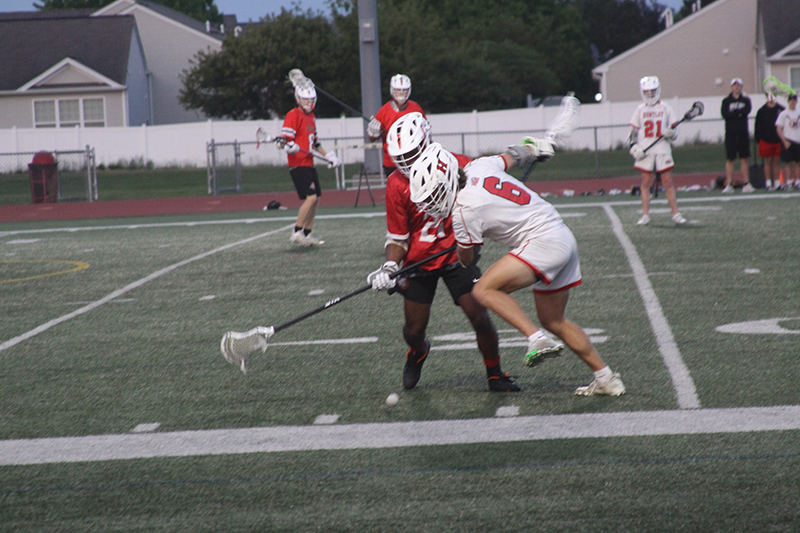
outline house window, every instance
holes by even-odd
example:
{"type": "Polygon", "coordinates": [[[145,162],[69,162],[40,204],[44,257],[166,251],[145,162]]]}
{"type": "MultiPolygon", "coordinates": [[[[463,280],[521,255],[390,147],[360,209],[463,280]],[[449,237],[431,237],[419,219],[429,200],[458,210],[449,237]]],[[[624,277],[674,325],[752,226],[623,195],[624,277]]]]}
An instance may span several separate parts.
{"type": "Polygon", "coordinates": [[[792,67],[794,68],[790,68],[790,86],[798,92],[800,92],[800,68],[796,67],[792,67]]]}
{"type": "Polygon", "coordinates": [[[85,127],[105,127],[104,99],[100,98],[83,99],[83,117],[85,127]]]}
{"type": "Polygon", "coordinates": [[[73,99],[69,100],[58,100],[59,120],[59,127],[74,127],[80,125],[80,101],[77,99],[73,99]]]}
{"type": "Polygon", "coordinates": [[[56,122],[55,101],[51,100],[47,101],[34,101],[34,113],[35,127],[40,128],[52,128],[56,127],[56,122]]]}
{"type": "Polygon", "coordinates": [[[46,100],[34,100],[34,124],[35,128],[73,127],[81,125],[85,127],[105,127],[105,105],[104,98],[76,98],[72,99],[46,100]]]}

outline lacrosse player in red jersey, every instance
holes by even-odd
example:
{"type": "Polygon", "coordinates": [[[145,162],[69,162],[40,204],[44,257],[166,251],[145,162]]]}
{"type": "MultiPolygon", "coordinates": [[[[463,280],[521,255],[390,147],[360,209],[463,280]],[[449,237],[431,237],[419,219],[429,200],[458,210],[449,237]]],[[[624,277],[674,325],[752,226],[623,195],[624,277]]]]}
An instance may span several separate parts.
{"type": "Polygon", "coordinates": [[[314,150],[329,160],[328,167],[333,168],[339,166],[340,161],[334,152],[327,153],[321,146],[317,138],[316,125],[316,117],[313,111],[315,107],[317,95],[313,83],[303,87],[299,86],[295,87],[295,99],[298,106],[287,113],[280,134],[278,146],[287,152],[289,169],[291,177],[300,199],[303,200],[290,241],[301,246],[312,246],[324,243],[311,234],[319,199],[322,193],[317,172],[314,163],[314,150]]]}
{"type": "MultiPolygon", "coordinates": [[[[596,351],[586,333],[576,324],[564,318],[570,290],[582,281],[576,240],[554,207],[506,172],[514,166],[525,167],[537,161],[546,161],[554,155],[553,143],[546,139],[526,138],[521,146],[510,146],[508,152],[495,156],[481,157],[460,169],[463,163],[437,143],[431,143],[412,167],[409,180],[411,199],[430,216],[452,218],[459,262],[468,266],[475,259],[475,246],[481,246],[486,238],[508,245],[511,251],[487,269],[473,289],[473,295],[478,302],[495,312],[532,341],[541,333],[510,293],[532,286],[538,317],[543,327],[556,335],[592,369],[595,378],[592,384],[577,388],[575,395],[624,395],[625,388],[618,374],[613,373],[596,351]]],[[[530,353],[526,358],[531,363],[530,353]]]]}
{"type": "Polygon", "coordinates": [[[411,88],[411,82],[408,76],[401,74],[397,74],[390,79],[390,88],[391,100],[382,106],[368,124],[367,133],[369,140],[373,142],[382,139],[383,145],[383,161],[384,173],[387,177],[395,170],[395,165],[388,152],[386,140],[386,136],[390,126],[396,122],[400,117],[410,113],[415,112],[425,115],[421,107],[415,102],[410,100],[411,88]]]}
{"type": "MultiPolygon", "coordinates": [[[[486,367],[489,390],[496,392],[515,392],[521,390],[513,379],[501,371],[497,331],[485,308],[476,302],[471,293],[474,284],[481,274],[476,261],[464,268],[459,267],[455,250],[421,267],[418,272],[396,279],[388,277],[398,270],[401,262],[411,264],[455,245],[450,217],[434,217],[424,214],[410,199],[408,173],[410,166],[430,142],[430,126],[422,113],[411,113],[403,116],[388,128],[387,139],[388,150],[397,168],[388,176],[386,192],[387,239],[384,250],[386,262],[379,269],[369,274],[367,281],[375,291],[396,288],[404,297],[404,316],[403,337],[409,347],[403,373],[403,387],[413,389],[420,379],[422,368],[431,346],[425,335],[430,316],[430,310],[440,278],[444,281],[456,305],[460,306],[476,333],[477,343],[486,367]]],[[[471,159],[459,154],[458,159],[465,164],[471,159]]]]}
{"type": "Polygon", "coordinates": [[[647,76],[640,79],[640,88],[644,103],[640,104],[634,112],[630,124],[632,128],[630,151],[635,160],[634,168],[641,170],[642,182],[640,191],[643,215],[638,221],[638,225],[649,225],[650,189],[653,182],[655,172],[659,173],[665,189],[668,202],[672,212],[672,219],[675,224],[683,224],[687,222],[678,211],[675,188],[672,181],[672,170],[674,166],[670,143],[678,136],[672,125],[679,121],[670,105],[660,101],[660,82],[656,76],[647,76]],[[666,142],[661,142],[661,137],[666,142]]]}

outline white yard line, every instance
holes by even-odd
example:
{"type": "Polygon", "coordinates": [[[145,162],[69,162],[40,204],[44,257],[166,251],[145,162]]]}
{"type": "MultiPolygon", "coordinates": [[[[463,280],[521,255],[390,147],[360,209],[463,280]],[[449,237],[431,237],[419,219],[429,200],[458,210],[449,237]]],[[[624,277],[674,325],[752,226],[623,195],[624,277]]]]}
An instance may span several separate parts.
{"type": "Polygon", "coordinates": [[[325,450],[378,449],[382,448],[569,439],[780,431],[800,429],[800,406],[775,406],[770,407],[576,414],[494,418],[359,424],[292,426],[171,432],[12,440],[0,441],[0,466],[126,460],[162,457],[177,457],[325,450]]]}
{"type": "Polygon", "coordinates": [[[0,352],[1,352],[50,329],[55,326],[71,319],[82,315],[118,298],[123,295],[181,267],[234,247],[239,246],[260,239],[291,228],[291,226],[286,226],[223,246],[203,253],[166,267],[115,291],[100,299],[62,316],[45,323],[21,335],[0,343],[0,352]]]}
{"type": "Polygon", "coordinates": [[[672,380],[677,396],[678,406],[683,409],[699,408],[700,404],[692,378],[682,358],[670,328],[637,250],[625,232],[621,222],[611,206],[603,205],[604,210],[611,221],[614,233],[620,242],[633,272],[635,281],[642,299],[655,336],[658,347],[672,380]]]}

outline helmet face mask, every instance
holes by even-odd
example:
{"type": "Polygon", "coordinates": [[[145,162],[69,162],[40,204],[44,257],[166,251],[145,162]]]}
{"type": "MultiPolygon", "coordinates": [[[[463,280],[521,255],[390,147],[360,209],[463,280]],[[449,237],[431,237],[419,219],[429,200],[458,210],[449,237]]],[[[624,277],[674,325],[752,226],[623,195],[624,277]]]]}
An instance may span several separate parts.
{"type": "Polygon", "coordinates": [[[421,113],[414,112],[402,116],[392,124],[386,136],[387,152],[396,166],[404,175],[409,176],[410,168],[430,142],[430,125],[421,113]]]}
{"type": "Polygon", "coordinates": [[[411,82],[408,76],[401,74],[397,74],[391,78],[390,85],[390,93],[397,106],[401,107],[404,106],[410,97],[411,93],[411,82]]]}
{"type": "Polygon", "coordinates": [[[656,104],[660,98],[660,92],[661,88],[659,79],[655,76],[645,76],[640,81],[640,88],[642,96],[646,104],[651,106],[656,104]]]}
{"type": "Polygon", "coordinates": [[[455,157],[438,143],[432,143],[425,150],[412,167],[409,178],[410,184],[410,199],[418,205],[420,209],[430,216],[442,219],[447,218],[452,212],[459,186],[459,165],[455,157]]]}
{"type": "Polygon", "coordinates": [[[303,112],[307,114],[312,112],[314,110],[317,98],[316,89],[312,86],[308,87],[295,87],[295,99],[298,106],[303,112]]]}

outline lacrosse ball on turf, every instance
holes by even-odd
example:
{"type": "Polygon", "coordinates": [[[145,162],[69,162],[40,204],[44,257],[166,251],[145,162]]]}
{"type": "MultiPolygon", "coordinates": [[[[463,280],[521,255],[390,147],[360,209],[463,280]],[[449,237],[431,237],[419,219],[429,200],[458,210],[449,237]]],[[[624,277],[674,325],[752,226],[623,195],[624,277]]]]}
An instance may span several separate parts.
{"type": "Polygon", "coordinates": [[[392,393],[386,398],[385,402],[387,406],[392,407],[396,406],[399,402],[399,398],[398,394],[394,393],[392,393]]]}

